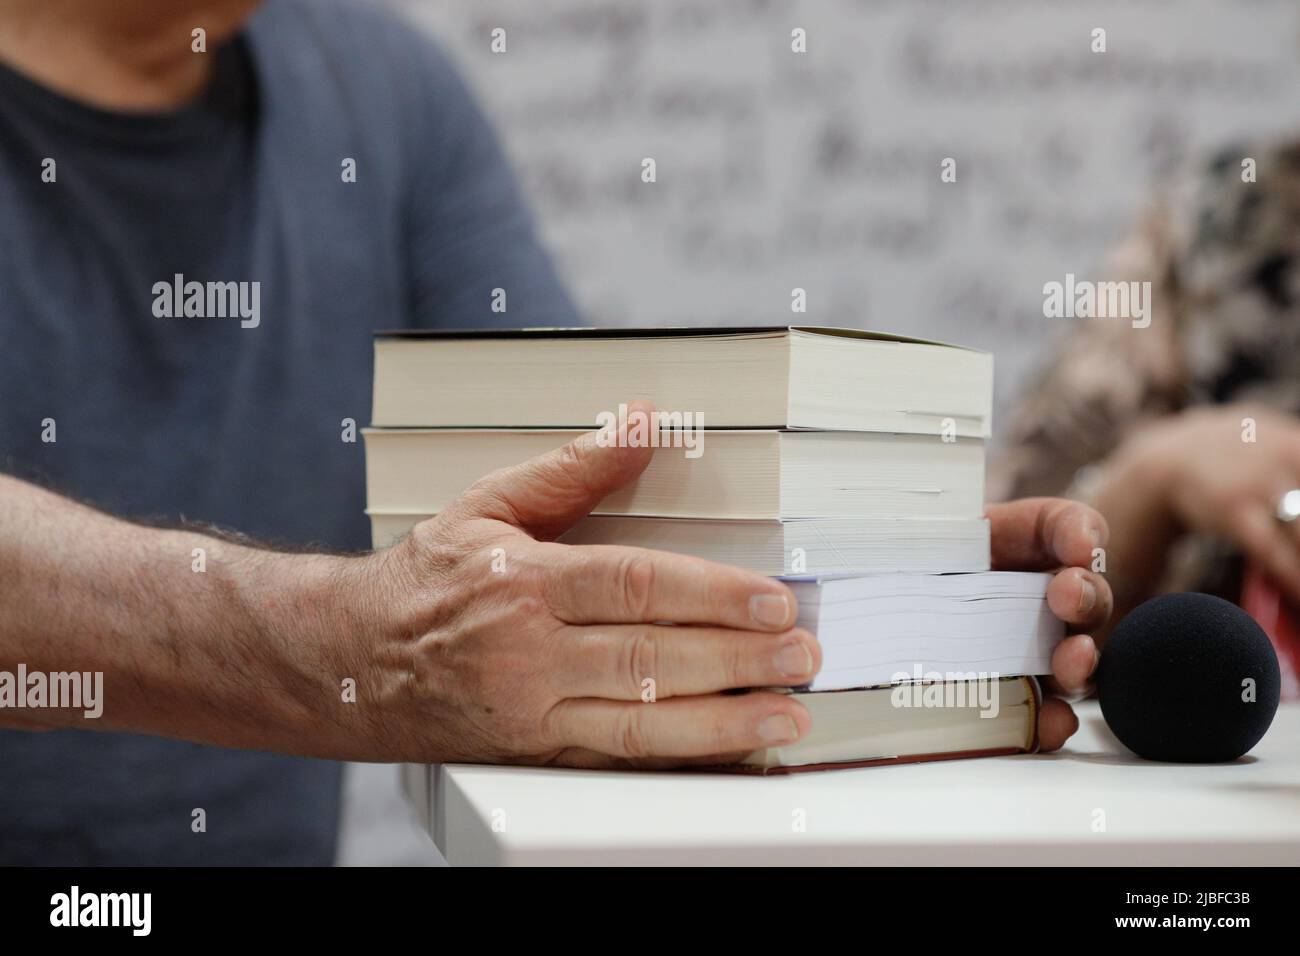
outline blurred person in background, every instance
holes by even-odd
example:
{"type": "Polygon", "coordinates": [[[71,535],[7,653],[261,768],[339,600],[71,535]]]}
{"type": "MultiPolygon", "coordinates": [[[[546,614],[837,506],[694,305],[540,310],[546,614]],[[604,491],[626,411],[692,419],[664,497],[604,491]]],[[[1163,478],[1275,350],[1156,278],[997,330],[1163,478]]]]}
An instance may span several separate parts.
{"type": "Polygon", "coordinates": [[[1283,502],[1287,493],[1300,487],[1300,163],[1300,141],[1227,147],[1204,166],[1180,175],[1154,203],[1134,234],[1116,250],[1105,279],[1151,281],[1151,325],[1141,329],[1122,318],[1092,318],[1071,332],[1019,403],[990,474],[992,498],[1059,493],[1088,502],[1106,515],[1111,531],[1106,570],[1116,598],[1116,620],[1143,600],[1166,591],[1199,590],[1238,601],[1256,575],[1263,575],[1289,601],[1300,604],[1300,526],[1283,502]]]}

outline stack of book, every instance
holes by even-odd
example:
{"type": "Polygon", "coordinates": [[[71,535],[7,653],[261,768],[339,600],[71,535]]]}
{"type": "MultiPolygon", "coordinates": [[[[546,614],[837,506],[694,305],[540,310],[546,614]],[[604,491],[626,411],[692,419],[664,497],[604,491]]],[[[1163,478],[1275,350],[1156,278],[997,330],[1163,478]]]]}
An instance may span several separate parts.
{"type": "Polygon", "coordinates": [[[1038,692],[1031,675],[1046,673],[1063,629],[1045,608],[1046,575],[989,572],[989,529],[983,516],[984,444],[991,430],[992,357],[986,353],[902,337],[839,329],[773,327],[744,329],[548,330],[383,333],[376,338],[373,426],[365,431],[368,505],[376,548],[386,546],[447,505],[480,476],[563,445],[599,423],[626,417],[626,401],[647,398],[665,418],[652,461],[637,481],[609,496],[560,540],[571,544],[613,543],[685,553],[787,578],[801,603],[799,624],[815,633],[823,649],[824,668],[810,686],[796,692],[813,715],[814,730],[798,745],[753,753],[744,765],[762,771],[1033,750],[1038,692]]]}

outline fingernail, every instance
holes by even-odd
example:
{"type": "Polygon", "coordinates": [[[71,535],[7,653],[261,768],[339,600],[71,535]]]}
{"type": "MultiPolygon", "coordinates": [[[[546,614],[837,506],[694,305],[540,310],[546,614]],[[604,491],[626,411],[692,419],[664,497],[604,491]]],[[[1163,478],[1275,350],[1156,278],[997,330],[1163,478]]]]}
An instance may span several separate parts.
{"type": "Polygon", "coordinates": [[[774,664],[777,670],[784,676],[788,678],[802,678],[810,675],[813,667],[813,658],[807,646],[801,642],[785,645],[774,657],[774,664]]]}
{"type": "Polygon", "coordinates": [[[781,627],[788,621],[790,612],[790,603],[788,597],[783,594],[760,594],[752,596],[749,603],[749,608],[752,619],[759,624],[768,627],[781,627]]]}
{"type": "Polygon", "coordinates": [[[796,723],[791,717],[781,714],[774,714],[763,719],[757,727],[759,738],[766,742],[775,744],[779,743],[792,742],[798,738],[798,729],[796,723]]]}
{"type": "Polygon", "coordinates": [[[1079,609],[1081,613],[1086,613],[1092,610],[1096,603],[1097,599],[1097,590],[1094,584],[1089,580],[1085,578],[1081,580],[1081,595],[1079,605],[1079,609]]]}
{"type": "Polygon", "coordinates": [[[1094,547],[1099,547],[1103,545],[1103,535],[1101,527],[1096,524],[1091,524],[1089,528],[1089,534],[1094,547]]]}

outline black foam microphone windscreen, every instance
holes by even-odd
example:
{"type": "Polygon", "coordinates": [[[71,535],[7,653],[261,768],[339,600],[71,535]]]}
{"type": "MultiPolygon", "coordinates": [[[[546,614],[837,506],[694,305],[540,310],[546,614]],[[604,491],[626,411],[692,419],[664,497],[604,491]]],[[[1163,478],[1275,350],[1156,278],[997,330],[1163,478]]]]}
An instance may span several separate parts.
{"type": "Polygon", "coordinates": [[[1097,671],[1097,691],[1104,719],[1118,739],[1139,756],[1152,760],[1182,762],[1218,762],[1236,759],[1254,747],[1270,726],[1279,704],[1281,679],[1277,656],[1267,636],[1250,616],[1231,602],[1200,593],[1175,593],[1154,598],[1137,607],[1120,622],[1105,645],[1097,671]]]}

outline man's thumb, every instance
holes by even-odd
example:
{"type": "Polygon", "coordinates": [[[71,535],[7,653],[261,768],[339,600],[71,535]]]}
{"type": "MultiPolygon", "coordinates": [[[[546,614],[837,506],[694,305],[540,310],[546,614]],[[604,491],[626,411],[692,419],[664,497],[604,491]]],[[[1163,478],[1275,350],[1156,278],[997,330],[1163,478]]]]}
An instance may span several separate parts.
{"type": "Polygon", "coordinates": [[[514,524],[538,539],[554,540],[599,504],[606,496],[637,478],[650,462],[653,452],[649,439],[655,427],[652,406],[647,402],[636,402],[629,405],[626,420],[613,427],[586,433],[561,448],[489,475],[472,485],[453,507],[466,515],[492,518],[514,524]]]}

